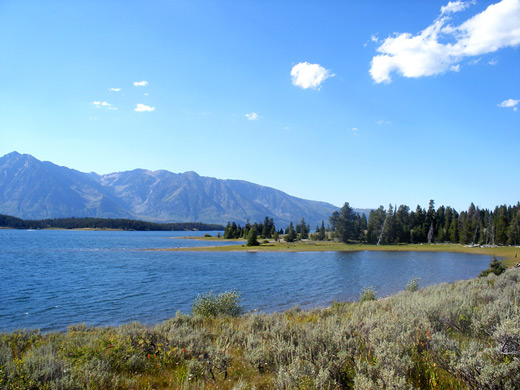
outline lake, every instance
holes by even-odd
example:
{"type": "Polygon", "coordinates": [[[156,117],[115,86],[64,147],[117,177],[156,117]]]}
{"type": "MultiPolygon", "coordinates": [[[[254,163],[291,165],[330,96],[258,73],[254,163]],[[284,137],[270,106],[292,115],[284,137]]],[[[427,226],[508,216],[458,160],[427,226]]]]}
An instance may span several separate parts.
{"type": "Polygon", "coordinates": [[[306,252],[294,253],[272,252],[175,252],[141,251],[148,248],[189,247],[217,244],[213,242],[171,238],[189,235],[202,235],[206,232],[141,232],[44,230],[38,231],[0,230],[0,332],[21,328],[38,328],[44,331],[64,329],[73,322],[99,326],[114,325],[136,321],[151,324],[170,318],[178,311],[190,314],[192,301],[199,293],[228,291],[235,288],[242,293],[242,304],[246,311],[256,310],[266,312],[285,310],[298,305],[302,308],[326,307],[334,300],[357,300],[363,287],[374,286],[378,296],[390,295],[404,289],[407,283],[415,277],[420,278],[420,287],[443,282],[449,282],[476,277],[490,262],[489,256],[454,253],[424,252],[306,252]]]}

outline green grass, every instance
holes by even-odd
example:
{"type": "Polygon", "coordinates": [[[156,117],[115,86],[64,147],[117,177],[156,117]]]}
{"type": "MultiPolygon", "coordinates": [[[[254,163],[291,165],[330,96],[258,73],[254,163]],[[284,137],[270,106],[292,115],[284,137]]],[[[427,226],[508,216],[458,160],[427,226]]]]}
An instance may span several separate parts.
{"type": "MultiPolygon", "coordinates": [[[[236,251],[254,251],[277,252],[302,252],[341,251],[345,252],[358,251],[417,251],[440,252],[453,252],[460,253],[479,254],[500,257],[503,264],[509,267],[516,265],[520,260],[520,247],[514,247],[505,246],[495,247],[473,247],[456,244],[419,244],[385,245],[347,244],[329,241],[303,241],[291,243],[277,242],[272,242],[251,248],[241,244],[236,245],[208,247],[179,248],[153,249],[151,250],[166,251],[215,251],[219,252],[236,251]]],[[[193,239],[200,239],[210,241],[218,241],[216,237],[207,238],[193,237],[193,239]]],[[[236,242],[239,240],[228,240],[220,239],[220,241],[236,242]]]]}
{"type": "Polygon", "coordinates": [[[515,389],[520,381],[520,269],[510,269],[503,274],[429,287],[415,291],[406,290],[384,299],[355,302],[334,302],[330,308],[308,311],[293,309],[282,313],[264,314],[251,313],[239,316],[194,316],[178,313],[176,317],[154,326],[146,326],[138,323],[102,328],[79,325],[70,326],[67,331],[42,334],[37,331],[18,331],[0,334],[0,389],[7,389],[268,389],[461,389],[486,388],[515,389]]]}
{"type": "Polygon", "coordinates": [[[216,236],[207,237],[199,236],[182,236],[180,237],[171,237],[171,239],[186,239],[202,241],[207,241],[228,242],[246,242],[246,239],[225,239],[221,236],[220,238],[216,236]]]}

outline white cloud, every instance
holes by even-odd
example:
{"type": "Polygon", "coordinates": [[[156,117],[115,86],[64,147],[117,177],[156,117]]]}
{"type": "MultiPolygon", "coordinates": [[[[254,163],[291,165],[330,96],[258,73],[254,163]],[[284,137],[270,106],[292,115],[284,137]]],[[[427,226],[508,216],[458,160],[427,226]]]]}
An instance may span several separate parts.
{"type": "Polygon", "coordinates": [[[137,87],[138,86],[147,86],[148,84],[148,82],[144,80],[142,81],[137,81],[133,82],[133,85],[137,87]]]}
{"type": "Polygon", "coordinates": [[[116,92],[122,91],[121,90],[121,88],[109,88],[109,91],[116,92]]]}
{"type": "Polygon", "coordinates": [[[498,64],[499,61],[498,58],[495,58],[491,59],[488,63],[488,64],[493,66],[498,64]]]}
{"type": "Polygon", "coordinates": [[[244,115],[246,116],[248,120],[253,121],[258,119],[259,117],[257,113],[253,112],[249,113],[244,115]]]}
{"type": "Polygon", "coordinates": [[[149,96],[149,93],[144,93],[144,96],[149,96]]]}
{"type": "Polygon", "coordinates": [[[517,111],[517,107],[516,107],[520,102],[520,100],[513,99],[509,99],[505,100],[498,105],[499,107],[506,108],[513,108],[514,111],[517,111]]]}
{"type": "Polygon", "coordinates": [[[498,3],[491,5],[485,10],[462,23],[456,27],[447,24],[450,18],[443,15],[467,8],[468,3],[458,4],[463,2],[450,2],[441,12],[441,17],[437,18],[432,24],[415,36],[409,33],[402,33],[385,39],[377,49],[380,54],[373,57],[371,64],[370,73],[376,83],[391,82],[390,73],[396,72],[406,77],[415,77],[430,76],[459,70],[459,62],[466,57],[477,56],[493,52],[506,47],[514,47],[520,45],[520,0],[503,0],[498,3]]]}
{"type": "Polygon", "coordinates": [[[390,124],[390,122],[389,121],[379,120],[375,122],[378,126],[381,126],[390,124]]]}
{"type": "Polygon", "coordinates": [[[359,129],[355,127],[353,127],[352,130],[354,133],[355,134],[357,134],[359,131],[359,129]]]}
{"type": "Polygon", "coordinates": [[[150,112],[155,111],[155,107],[153,107],[138,103],[134,109],[134,111],[139,112],[150,112]]]}
{"type": "Polygon", "coordinates": [[[441,9],[441,15],[445,15],[447,14],[459,12],[464,10],[470,6],[472,4],[474,4],[474,2],[456,1],[450,1],[446,6],[442,6],[441,9]]]}
{"type": "Polygon", "coordinates": [[[331,74],[330,70],[326,69],[318,64],[312,64],[305,62],[299,63],[294,66],[291,71],[292,84],[301,88],[306,89],[310,88],[319,90],[322,83],[328,78],[335,76],[334,74],[331,74]]]}
{"type": "Polygon", "coordinates": [[[105,101],[102,102],[98,101],[93,101],[92,104],[94,104],[96,108],[104,108],[110,110],[117,110],[117,107],[112,106],[111,104],[105,101]]]}
{"type": "Polygon", "coordinates": [[[377,35],[371,35],[371,41],[377,43],[379,42],[379,37],[378,39],[377,35]]]}

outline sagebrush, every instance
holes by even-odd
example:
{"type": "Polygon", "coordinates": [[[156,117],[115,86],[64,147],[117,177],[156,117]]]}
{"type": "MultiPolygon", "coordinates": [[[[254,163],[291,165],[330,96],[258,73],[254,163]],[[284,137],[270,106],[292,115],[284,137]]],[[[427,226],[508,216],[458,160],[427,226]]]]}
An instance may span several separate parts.
{"type": "Polygon", "coordinates": [[[520,379],[520,269],[511,269],[498,276],[491,274],[486,277],[425,288],[413,292],[405,290],[396,295],[383,299],[360,302],[335,302],[330,308],[310,311],[295,309],[280,313],[266,314],[251,313],[236,317],[228,315],[189,315],[178,313],[174,318],[152,327],[136,323],[116,327],[98,328],[81,325],[72,326],[65,332],[42,334],[36,331],[19,331],[0,334],[0,388],[5,389],[203,389],[507,389],[518,389],[520,379]]]}

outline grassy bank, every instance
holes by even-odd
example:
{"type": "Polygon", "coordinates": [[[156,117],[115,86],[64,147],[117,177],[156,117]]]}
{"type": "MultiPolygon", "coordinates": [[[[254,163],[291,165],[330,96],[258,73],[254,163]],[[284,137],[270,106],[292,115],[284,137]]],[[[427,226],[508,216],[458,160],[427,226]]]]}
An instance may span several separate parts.
{"type": "MultiPolygon", "coordinates": [[[[520,247],[509,247],[505,246],[495,247],[473,247],[456,244],[414,244],[392,245],[381,245],[347,244],[329,241],[301,241],[292,243],[272,242],[253,247],[248,247],[240,243],[236,245],[203,247],[152,249],[162,251],[216,251],[220,252],[233,251],[297,252],[304,251],[342,251],[346,252],[355,251],[408,251],[453,252],[460,253],[479,254],[499,257],[505,265],[510,267],[516,265],[520,260],[520,247]]],[[[220,241],[215,237],[191,237],[194,239],[200,239],[208,241],[220,241]]],[[[229,242],[238,240],[225,240],[221,239],[219,240],[229,242]]]]}
{"type": "Polygon", "coordinates": [[[510,269],[501,275],[435,286],[416,291],[404,291],[388,298],[372,301],[333,304],[331,308],[311,311],[292,310],[273,314],[248,314],[237,317],[205,317],[179,314],[174,318],[152,327],[134,323],[117,327],[95,328],[82,325],[71,326],[66,332],[42,334],[38,332],[21,331],[0,334],[0,389],[74,389],[78,388],[119,389],[380,389],[468,389],[472,388],[515,389],[520,381],[520,269],[510,269]]]}

